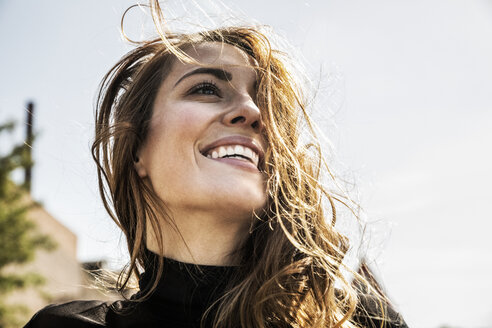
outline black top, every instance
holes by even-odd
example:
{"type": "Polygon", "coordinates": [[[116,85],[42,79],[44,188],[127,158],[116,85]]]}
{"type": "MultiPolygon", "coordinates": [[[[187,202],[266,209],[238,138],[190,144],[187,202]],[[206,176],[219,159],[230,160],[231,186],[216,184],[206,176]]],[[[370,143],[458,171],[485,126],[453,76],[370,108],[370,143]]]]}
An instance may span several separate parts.
{"type": "MultiPolygon", "coordinates": [[[[55,328],[60,327],[80,328],[111,327],[123,328],[138,327],[170,327],[174,328],[189,327],[200,327],[200,321],[203,313],[223,292],[227,281],[235,269],[234,267],[210,266],[187,264],[168,259],[164,259],[165,272],[152,296],[144,301],[135,305],[130,301],[117,301],[113,303],[98,301],[74,301],[57,305],[49,305],[34,315],[24,328],[51,327],[55,328]]],[[[381,327],[378,318],[377,304],[371,297],[362,296],[359,308],[354,319],[364,327],[381,327]]],[[[386,322],[385,328],[403,328],[407,327],[401,316],[389,307],[386,313],[391,322],[386,322]]],[[[147,270],[142,276],[139,283],[141,292],[146,290],[152,282],[154,270],[147,270]]],[[[139,296],[138,292],[134,298],[139,296]]]]}

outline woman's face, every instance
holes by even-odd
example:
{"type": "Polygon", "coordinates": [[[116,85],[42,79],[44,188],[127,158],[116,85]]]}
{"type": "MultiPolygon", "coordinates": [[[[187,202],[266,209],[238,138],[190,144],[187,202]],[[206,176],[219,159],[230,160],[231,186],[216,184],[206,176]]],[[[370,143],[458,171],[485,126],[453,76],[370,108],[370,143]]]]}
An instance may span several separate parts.
{"type": "Polygon", "coordinates": [[[219,43],[202,43],[194,49],[187,51],[189,55],[206,66],[176,62],[158,91],[153,108],[153,114],[146,139],[138,153],[139,161],[136,166],[140,178],[148,178],[157,194],[171,211],[182,213],[206,213],[215,215],[220,219],[250,219],[253,211],[264,206],[266,199],[264,175],[257,169],[265,151],[265,141],[262,135],[262,127],[259,108],[255,104],[255,95],[256,73],[252,66],[253,60],[242,51],[233,46],[219,43]]]}

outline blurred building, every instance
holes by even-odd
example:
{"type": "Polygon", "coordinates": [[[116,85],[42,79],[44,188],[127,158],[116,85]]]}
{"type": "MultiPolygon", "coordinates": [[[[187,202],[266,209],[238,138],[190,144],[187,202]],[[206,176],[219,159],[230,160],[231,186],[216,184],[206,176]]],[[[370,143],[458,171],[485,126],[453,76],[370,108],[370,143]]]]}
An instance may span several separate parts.
{"type": "MultiPolygon", "coordinates": [[[[6,303],[24,305],[27,309],[26,320],[43,307],[52,303],[60,303],[78,299],[115,300],[119,298],[116,292],[108,291],[103,292],[97,288],[93,276],[89,271],[104,269],[104,261],[81,263],[77,260],[77,236],[57,220],[41,206],[35,206],[27,213],[27,217],[36,224],[38,232],[49,236],[56,244],[56,248],[50,251],[42,250],[37,250],[33,261],[23,265],[10,265],[4,268],[4,272],[27,273],[35,273],[41,275],[45,281],[43,285],[14,291],[7,296],[6,303]]],[[[33,104],[29,103],[28,108],[26,143],[32,144],[32,123],[33,104]]],[[[25,184],[30,192],[31,178],[31,168],[25,168],[25,184]]],[[[27,203],[32,202],[27,195],[27,203]]]]}
{"type": "Polygon", "coordinates": [[[118,298],[117,293],[109,291],[103,292],[97,287],[90,271],[104,268],[104,262],[79,263],[77,259],[77,236],[41,207],[33,208],[28,214],[28,218],[36,224],[39,232],[48,235],[58,245],[53,251],[38,250],[34,261],[21,265],[11,265],[5,271],[15,271],[21,273],[34,272],[44,277],[45,281],[43,285],[13,292],[8,295],[7,302],[21,304],[28,308],[28,318],[45,306],[52,303],[59,303],[77,299],[114,300],[118,298]]]}

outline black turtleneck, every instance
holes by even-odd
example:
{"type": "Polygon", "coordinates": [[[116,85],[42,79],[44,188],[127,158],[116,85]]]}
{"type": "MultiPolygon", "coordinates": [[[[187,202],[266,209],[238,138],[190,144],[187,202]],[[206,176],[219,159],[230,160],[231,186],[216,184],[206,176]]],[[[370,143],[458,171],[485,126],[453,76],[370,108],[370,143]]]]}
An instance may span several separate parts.
{"type": "MultiPolygon", "coordinates": [[[[24,328],[53,327],[87,328],[104,327],[127,328],[134,327],[171,327],[175,328],[188,327],[200,327],[200,322],[204,311],[222,295],[231,276],[237,268],[233,267],[211,266],[188,264],[164,258],[164,273],[159,281],[158,286],[149,298],[141,302],[121,301],[110,303],[99,301],[74,301],[57,305],[49,305],[37,313],[27,324],[24,328]]],[[[148,268],[139,281],[140,292],[134,295],[131,299],[136,299],[149,288],[154,280],[155,271],[148,268]]],[[[389,316],[393,323],[388,324],[384,327],[407,327],[399,315],[389,308],[389,316]]],[[[368,319],[366,315],[354,318],[364,326],[371,327],[379,327],[377,319],[368,319]]],[[[365,311],[371,308],[371,301],[365,297],[361,297],[362,302],[367,304],[365,311]]],[[[205,322],[205,327],[210,326],[205,322]]]]}
{"type": "MultiPolygon", "coordinates": [[[[162,275],[156,288],[149,298],[142,302],[120,301],[109,303],[98,301],[75,301],[59,305],[49,305],[37,313],[25,327],[29,328],[40,327],[68,327],[72,328],[87,327],[119,327],[123,328],[136,327],[199,327],[203,313],[221,296],[228,281],[236,267],[197,265],[179,262],[168,258],[164,258],[164,274],[162,275]]],[[[152,265],[147,265],[144,273],[139,280],[139,292],[131,298],[136,300],[149,289],[155,279],[155,273],[152,265]]],[[[156,263],[153,258],[148,263],[156,263]]]]}

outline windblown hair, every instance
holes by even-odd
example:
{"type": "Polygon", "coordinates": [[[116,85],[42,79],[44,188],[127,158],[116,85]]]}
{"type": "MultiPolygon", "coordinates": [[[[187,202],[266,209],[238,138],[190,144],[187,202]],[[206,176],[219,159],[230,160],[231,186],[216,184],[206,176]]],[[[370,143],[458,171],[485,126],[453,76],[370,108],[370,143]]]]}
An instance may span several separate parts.
{"type": "MultiPolygon", "coordinates": [[[[357,293],[342,273],[343,261],[349,246],[348,239],[335,229],[336,204],[345,202],[321,184],[321,172],[329,172],[314,128],[306,107],[302,88],[298,85],[287,55],[272,48],[268,38],[259,27],[228,27],[188,34],[177,34],[164,31],[162,14],[157,2],[151,2],[151,9],[160,37],[156,39],[139,43],[138,47],[122,58],[103,79],[97,101],[95,142],[92,147],[93,157],[97,164],[100,193],[107,211],[126,236],[130,262],[118,281],[119,290],[124,291],[132,274],[140,278],[146,258],[146,228],[154,229],[158,240],[163,241],[158,220],[163,217],[172,224],[173,220],[166,210],[165,202],[158,197],[152,188],[139,177],[134,167],[134,162],[137,151],[146,138],[156,93],[175,61],[193,62],[186,49],[205,42],[218,42],[239,48],[256,61],[257,85],[256,102],[261,111],[261,120],[265,127],[265,135],[268,145],[263,165],[267,182],[267,204],[264,211],[257,214],[246,243],[236,255],[240,268],[223,296],[204,314],[218,327],[352,327],[356,324],[351,319],[358,303],[357,293]],[[301,132],[309,135],[309,145],[301,144],[301,132]],[[325,204],[329,204],[327,215],[324,210],[325,204]]],[[[137,302],[149,296],[163,272],[163,262],[160,258],[154,283],[137,302]]]]}

